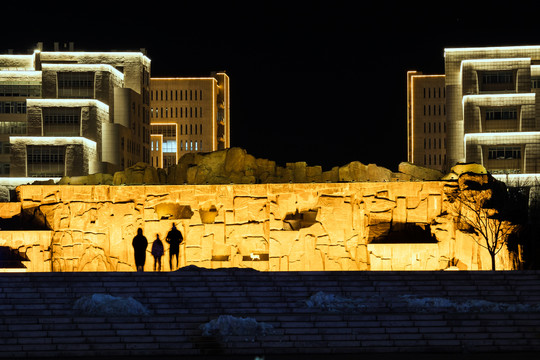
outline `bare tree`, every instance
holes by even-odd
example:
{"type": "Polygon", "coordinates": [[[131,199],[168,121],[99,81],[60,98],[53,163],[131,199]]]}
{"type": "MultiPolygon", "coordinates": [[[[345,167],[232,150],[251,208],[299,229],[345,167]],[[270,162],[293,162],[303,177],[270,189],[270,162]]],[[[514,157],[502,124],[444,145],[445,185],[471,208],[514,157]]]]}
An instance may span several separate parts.
{"type": "Polygon", "coordinates": [[[473,182],[459,181],[458,186],[447,192],[450,207],[457,219],[458,223],[463,231],[468,232],[477,244],[487,250],[491,258],[492,270],[496,270],[496,256],[507,244],[509,235],[517,229],[517,225],[508,220],[508,217],[505,211],[508,207],[506,192],[493,186],[494,179],[491,178],[488,185],[488,181],[473,182]]]}

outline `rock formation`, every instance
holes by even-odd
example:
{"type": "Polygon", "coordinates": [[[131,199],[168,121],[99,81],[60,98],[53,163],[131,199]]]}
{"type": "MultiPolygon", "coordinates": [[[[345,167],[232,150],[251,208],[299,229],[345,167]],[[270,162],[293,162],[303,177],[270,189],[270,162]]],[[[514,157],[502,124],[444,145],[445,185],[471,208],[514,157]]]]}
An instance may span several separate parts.
{"type": "Polygon", "coordinates": [[[357,160],[341,166],[336,166],[327,171],[323,171],[321,166],[308,166],[306,162],[286,163],[285,167],[279,166],[273,161],[252,156],[246,150],[236,147],[207,153],[189,153],[182,156],[177,164],[165,169],[156,169],[146,163],[138,163],[126,170],[117,172],[113,175],[105,174],[95,174],[78,177],[63,177],[58,184],[75,185],[148,185],[155,184],[166,185],[243,184],[296,183],[377,182],[406,181],[419,181],[440,180],[444,175],[439,171],[404,162],[399,165],[399,171],[395,172],[373,164],[365,165],[357,160]]]}
{"type": "MultiPolygon", "coordinates": [[[[454,214],[449,211],[449,194],[472,186],[497,199],[501,186],[478,164],[457,164],[448,175],[408,163],[401,163],[397,173],[373,164],[366,165],[356,161],[323,172],[321,166],[309,166],[304,162],[287,163],[285,167],[277,166],[274,161],[256,158],[239,147],[208,153],[185,154],[177,164],[165,170],[139,163],[116,174],[94,174],[82,177],[62,178],[58,184],[21,186],[17,188],[19,202],[0,203],[1,228],[12,227],[10,231],[0,231],[0,246],[6,246],[26,256],[28,268],[33,271],[134,271],[132,240],[138,228],[142,228],[150,243],[159,235],[163,240],[174,222],[186,238],[181,248],[181,266],[194,265],[211,268],[240,267],[277,271],[298,270],[398,270],[491,269],[489,254],[471,238],[471,233],[461,228],[454,214]]],[[[505,249],[496,256],[499,268],[510,269],[516,267],[512,254],[505,249]]],[[[146,268],[151,269],[154,261],[148,252],[146,268]]],[[[168,246],[163,265],[168,270],[168,246]]]]}
{"type": "MultiPolygon", "coordinates": [[[[159,235],[163,240],[174,222],[186,238],[181,248],[181,265],[195,265],[208,268],[239,267],[278,271],[299,270],[426,270],[461,269],[466,270],[491,269],[488,253],[471,239],[471,234],[459,228],[455,218],[448,210],[447,189],[457,187],[459,180],[444,181],[411,181],[316,183],[117,186],[48,185],[18,187],[18,194],[21,201],[6,209],[2,217],[24,216],[24,224],[42,230],[0,231],[0,246],[8,246],[29,258],[29,269],[39,271],[134,271],[132,240],[138,228],[142,228],[150,243],[159,235]]],[[[206,170],[227,165],[223,171],[245,178],[246,156],[237,154],[227,162],[204,160],[206,170]]],[[[498,254],[498,268],[511,269],[514,265],[511,254],[505,250],[498,254]]],[[[137,176],[139,180],[152,173],[141,167],[137,176]]],[[[291,167],[291,177],[303,176],[304,171],[291,167]]],[[[360,172],[368,169],[356,164],[347,168],[360,172]]],[[[148,252],[146,268],[152,270],[153,260],[148,252]]],[[[163,266],[168,270],[168,245],[163,266]]],[[[202,166],[191,166],[198,172],[188,175],[196,177],[202,166]]],[[[204,179],[210,179],[213,172],[207,171],[204,179]]],[[[476,179],[468,172],[468,182],[476,179]]]]}

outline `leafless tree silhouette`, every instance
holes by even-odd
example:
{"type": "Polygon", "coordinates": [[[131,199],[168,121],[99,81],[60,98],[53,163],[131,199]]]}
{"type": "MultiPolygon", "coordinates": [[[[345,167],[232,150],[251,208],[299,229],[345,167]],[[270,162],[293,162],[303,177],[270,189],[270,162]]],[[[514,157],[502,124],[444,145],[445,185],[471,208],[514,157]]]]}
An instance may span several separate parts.
{"type": "Polygon", "coordinates": [[[492,270],[496,270],[496,256],[507,244],[509,235],[517,230],[518,226],[510,221],[504,208],[508,209],[505,199],[506,192],[498,191],[494,188],[481,183],[475,187],[471,187],[460,181],[460,184],[447,193],[448,198],[451,210],[457,218],[458,223],[461,230],[469,233],[476,243],[487,250],[491,258],[491,265],[492,270]]]}

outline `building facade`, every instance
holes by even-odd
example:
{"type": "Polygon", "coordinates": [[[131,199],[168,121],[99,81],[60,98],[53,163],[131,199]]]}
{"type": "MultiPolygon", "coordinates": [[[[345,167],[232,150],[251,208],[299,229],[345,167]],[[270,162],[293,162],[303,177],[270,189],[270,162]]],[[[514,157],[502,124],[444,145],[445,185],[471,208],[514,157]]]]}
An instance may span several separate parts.
{"type": "Polygon", "coordinates": [[[407,150],[408,162],[442,171],[446,169],[447,164],[446,157],[446,106],[445,75],[425,75],[418,71],[408,71],[407,76],[407,150]]]}
{"type": "Polygon", "coordinates": [[[231,147],[230,145],[229,76],[224,72],[217,72],[208,77],[172,78],[152,78],[150,82],[151,155],[150,165],[166,168],[177,163],[182,155],[193,152],[209,152],[231,147]]]}
{"type": "Polygon", "coordinates": [[[540,172],[540,102],[538,96],[540,89],[540,46],[513,46],[511,47],[457,48],[445,49],[446,100],[447,118],[447,158],[450,166],[458,162],[475,162],[483,164],[492,174],[531,174],[540,172]]]}
{"type": "Polygon", "coordinates": [[[141,161],[150,162],[150,125],[149,106],[150,60],[141,52],[106,52],[46,51],[36,50],[32,55],[0,55],[0,170],[3,176],[22,177],[51,177],[76,176],[102,172],[113,173],[141,161]]]}

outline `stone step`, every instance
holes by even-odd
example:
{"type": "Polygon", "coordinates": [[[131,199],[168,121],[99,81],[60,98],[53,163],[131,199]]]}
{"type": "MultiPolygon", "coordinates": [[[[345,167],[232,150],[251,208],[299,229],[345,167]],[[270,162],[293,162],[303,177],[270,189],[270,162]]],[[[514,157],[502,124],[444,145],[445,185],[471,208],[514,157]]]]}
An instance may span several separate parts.
{"type": "Polygon", "coordinates": [[[469,352],[540,351],[540,310],[539,306],[540,272],[295,272],[261,273],[248,270],[207,270],[190,267],[173,273],[52,273],[1,274],[0,283],[0,358],[33,357],[109,356],[176,355],[228,355],[323,354],[376,353],[392,351],[425,353],[440,352],[464,353],[469,352]],[[148,316],[97,316],[85,315],[73,309],[74,302],[81,297],[95,293],[132,297],[151,310],[148,316]],[[221,315],[232,315],[238,318],[249,318],[272,327],[266,334],[251,335],[203,336],[201,326],[217,319],[221,315]],[[457,305],[466,300],[487,301],[498,304],[481,308],[447,308],[444,303],[413,307],[402,295],[453,300],[457,305]],[[349,307],[310,308],[305,302],[318,291],[344,297],[349,307]],[[516,308],[507,308],[508,303],[516,308]]]}

